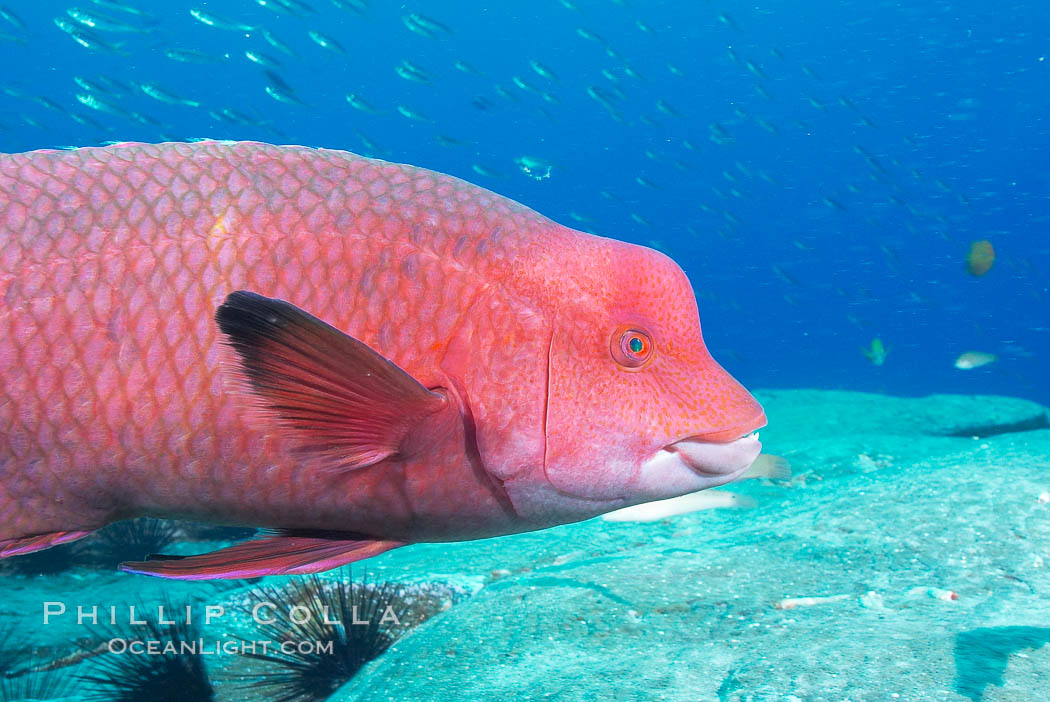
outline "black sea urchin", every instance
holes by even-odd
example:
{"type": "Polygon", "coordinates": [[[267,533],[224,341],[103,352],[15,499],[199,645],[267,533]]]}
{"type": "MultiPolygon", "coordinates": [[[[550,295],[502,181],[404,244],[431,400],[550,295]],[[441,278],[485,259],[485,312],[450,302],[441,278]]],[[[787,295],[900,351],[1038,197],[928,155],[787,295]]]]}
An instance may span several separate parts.
{"type": "Polygon", "coordinates": [[[39,551],[0,560],[0,573],[11,575],[28,577],[54,575],[61,573],[77,565],[76,543],[65,543],[39,551]]]}
{"type": "Polygon", "coordinates": [[[102,563],[111,566],[124,561],[142,560],[148,555],[162,551],[174,542],[179,529],[173,521],[151,518],[141,518],[114,523],[85,539],[12,558],[0,560],[0,572],[23,576],[54,575],[77,566],[96,566],[102,563]]]}
{"type": "Polygon", "coordinates": [[[37,673],[32,673],[0,679],[0,702],[26,702],[30,700],[48,700],[60,698],[66,695],[69,690],[69,680],[61,672],[54,670],[49,670],[37,673]]]}
{"type": "Polygon", "coordinates": [[[68,678],[55,670],[41,670],[45,663],[28,654],[26,642],[17,636],[14,628],[5,620],[0,620],[0,702],[53,699],[62,696],[68,689],[68,678]],[[37,670],[41,672],[30,672],[37,670]]]}
{"type": "Polygon", "coordinates": [[[336,689],[351,679],[365,664],[381,655],[397,638],[405,604],[400,586],[389,583],[380,585],[355,582],[348,576],[326,581],[313,576],[279,588],[264,587],[255,592],[250,609],[259,626],[260,639],[271,641],[268,652],[243,653],[248,657],[268,663],[275,669],[267,670],[253,687],[273,693],[273,702],[313,702],[327,699],[336,689]]]}
{"type": "Polygon", "coordinates": [[[196,625],[180,615],[188,609],[185,605],[173,606],[166,601],[163,605],[163,618],[155,607],[140,606],[135,609],[146,623],[135,627],[94,629],[94,634],[110,642],[109,651],[97,657],[89,674],[79,678],[90,686],[84,693],[84,699],[94,702],[209,702],[215,698],[199,648],[200,636],[196,625]],[[132,642],[142,642],[139,647],[130,646],[132,642]]]}
{"type": "Polygon", "coordinates": [[[83,549],[89,552],[94,561],[102,561],[108,564],[115,564],[125,561],[136,561],[145,559],[148,555],[161,552],[176,540],[178,528],[173,521],[146,517],[113,523],[101,530],[92,538],[83,542],[83,549]]]}
{"type": "Polygon", "coordinates": [[[0,678],[5,678],[12,672],[21,656],[18,650],[12,645],[15,629],[6,619],[0,619],[0,678]]]}

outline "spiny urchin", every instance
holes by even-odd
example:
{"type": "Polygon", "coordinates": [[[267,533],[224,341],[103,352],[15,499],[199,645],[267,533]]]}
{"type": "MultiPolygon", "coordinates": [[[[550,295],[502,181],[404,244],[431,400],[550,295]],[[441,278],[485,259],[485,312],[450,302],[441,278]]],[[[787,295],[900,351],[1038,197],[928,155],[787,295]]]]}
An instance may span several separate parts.
{"type": "Polygon", "coordinates": [[[401,632],[400,618],[405,606],[401,587],[391,583],[382,584],[356,583],[348,576],[326,580],[313,576],[295,581],[282,588],[266,587],[256,589],[250,609],[259,626],[260,637],[269,639],[272,645],[266,652],[243,652],[245,656],[267,663],[269,668],[253,686],[273,694],[273,702],[313,702],[327,699],[335,690],[347,682],[368,662],[376,658],[389,648],[401,632]]]}
{"type": "Polygon", "coordinates": [[[21,674],[0,679],[0,702],[27,702],[31,700],[51,700],[63,697],[70,691],[69,679],[59,670],[46,670],[41,672],[21,674]]]}
{"type": "Polygon", "coordinates": [[[142,616],[145,623],[134,628],[100,627],[93,633],[120,645],[94,659],[92,671],[79,678],[91,687],[84,691],[84,699],[93,702],[209,702],[215,698],[202,655],[197,646],[200,639],[198,627],[191,620],[171,615],[187,609],[186,605],[175,607],[165,600],[161,609],[151,613],[145,605],[135,609],[148,613],[142,616]],[[134,641],[156,644],[153,649],[144,649],[138,653],[129,644],[134,641]],[[161,611],[166,613],[162,622],[161,611]]]}
{"type": "Polygon", "coordinates": [[[143,560],[149,555],[161,552],[175,541],[179,531],[175,523],[168,520],[145,517],[113,523],[98,532],[94,537],[84,541],[81,549],[95,561],[113,565],[121,562],[143,560]]]}

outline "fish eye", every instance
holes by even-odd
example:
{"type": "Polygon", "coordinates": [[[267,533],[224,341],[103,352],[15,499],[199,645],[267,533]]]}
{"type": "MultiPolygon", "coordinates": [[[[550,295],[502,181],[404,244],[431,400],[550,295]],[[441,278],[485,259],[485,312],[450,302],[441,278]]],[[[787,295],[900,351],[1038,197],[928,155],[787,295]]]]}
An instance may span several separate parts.
{"type": "Polygon", "coordinates": [[[643,330],[633,326],[620,326],[612,335],[610,349],[612,357],[618,364],[626,369],[633,370],[641,369],[651,358],[654,350],[653,341],[649,334],[643,330]]]}

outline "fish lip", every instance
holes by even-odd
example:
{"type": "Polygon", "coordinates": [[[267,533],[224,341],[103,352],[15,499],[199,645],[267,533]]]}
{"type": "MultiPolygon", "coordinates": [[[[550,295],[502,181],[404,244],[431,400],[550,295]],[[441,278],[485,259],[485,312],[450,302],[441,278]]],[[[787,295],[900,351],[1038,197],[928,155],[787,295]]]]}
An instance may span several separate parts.
{"type": "Polygon", "coordinates": [[[725,429],[686,436],[664,447],[664,450],[677,454],[680,458],[693,472],[705,477],[728,477],[730,481],[745,471],[758,456],[761,451],[762,445],[758,439],[757,430],[765,426],[767,422],[764,412],[760,411],[748,421],[725,429]],[[697,453],[696,449],[704,445],[709,447],[697,453]]]}
{"type": "Polygon", "coordinates": [[[758,413],[748,421],[725,429],[686,436],[668,445],[668,449],[683,441],[698,441],[710,443],[728,443],[742,438],[766,426],[767,420],[765,413],[760,409],[758,413]]]}
{"type": "Polygon", "coordinates": [[[729,483],[740,475],[756,460],[762,449],[762,445],[755,431],[728,441],[707,441],[691,437],[667,446],[665,450],[675,453],[685,465],[695,473],[706,478],[720,478],[729,483]]]}

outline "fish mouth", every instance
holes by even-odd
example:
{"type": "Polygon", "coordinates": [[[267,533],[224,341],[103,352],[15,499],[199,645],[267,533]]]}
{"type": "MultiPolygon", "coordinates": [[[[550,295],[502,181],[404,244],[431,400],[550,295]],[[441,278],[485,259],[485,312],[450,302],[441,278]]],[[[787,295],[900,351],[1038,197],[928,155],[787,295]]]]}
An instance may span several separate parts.
{"type": "Polygon", "coordinates": [[[728,429],[689,436],[666,446],[665,450],[676,453],[686,465],[699,475],[707,477],[725,477],[740,474],[750,466],[759,455],[762,447],[757,430],[766,424],[765,414],[761,412],[748,423],[728,429]]]}
{"type": "Polygon", "coordinates": [[[748,421],[721,430],[692,435],[683,439],[717,443],[734,441],[760,429],[768,424],[764,411],[759,408],[758,413],[748,421]]]}

